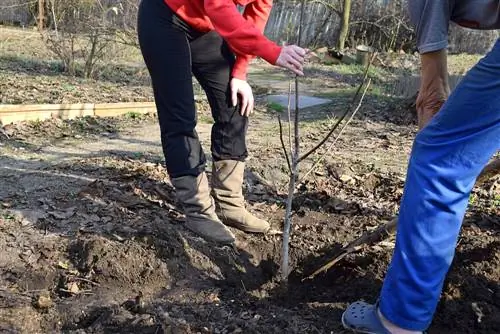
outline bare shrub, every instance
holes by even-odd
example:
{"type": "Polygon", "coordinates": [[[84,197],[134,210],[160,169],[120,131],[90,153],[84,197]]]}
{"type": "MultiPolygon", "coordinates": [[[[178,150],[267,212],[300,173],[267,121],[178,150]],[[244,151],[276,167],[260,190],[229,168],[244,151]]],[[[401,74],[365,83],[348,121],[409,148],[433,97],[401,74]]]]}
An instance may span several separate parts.
{"type": "Polygon", "coordinates": [[[122,13],[123,9],[120,1],[115,2],[96,0],[47,0],[46,4],[47,18],[46,28],[40,31],[43,39],[48,48],[61,60],[65,72],[71,75],[77,75],[77,59],[83,59],[82,73],[85,78],[93,77],[96,64],[104,59],[108,46],[114,41],[118,29],[115,23],[122,13]]]}

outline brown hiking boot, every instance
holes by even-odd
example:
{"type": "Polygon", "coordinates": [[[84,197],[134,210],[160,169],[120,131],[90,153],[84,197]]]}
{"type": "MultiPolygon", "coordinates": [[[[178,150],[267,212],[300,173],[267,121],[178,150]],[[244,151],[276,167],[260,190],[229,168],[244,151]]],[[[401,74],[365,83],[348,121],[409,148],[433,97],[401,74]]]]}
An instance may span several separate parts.
{"type": "Polygon", "coordinates": [[[192,231],[205,239],[220,243],[230,244],[235,242],[235,237],[231,231],[222,223],[216,214],[213,200],[210,194],[208,180],[206,175],[203,171],[198,177],[190,176],[185,176],[172,179],[172,183],[175,187],[178,200],[181,202],[186,216],[186,227],[192,231]]]}
{"type": "Polygon", "coordinates": [[[212,189],[217,209],[217,213],[220,218],[226,225],[234,227],[246,232],[261,233],[266,233],[270,228],[270,224],[266,221],[256,217],[247,211],[245,207],[242,189],[244,174],[244,169],[245,165],[243,162],[230,160],[215,161],[213,165],[212,184],[212,189]]]}

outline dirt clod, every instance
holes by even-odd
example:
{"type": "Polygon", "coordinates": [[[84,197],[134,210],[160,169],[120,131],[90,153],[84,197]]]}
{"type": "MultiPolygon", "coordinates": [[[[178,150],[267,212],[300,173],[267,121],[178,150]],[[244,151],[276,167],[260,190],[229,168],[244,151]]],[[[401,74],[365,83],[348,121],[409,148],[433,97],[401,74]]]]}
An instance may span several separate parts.
{"type": "Polygon", "coordinates": [[[49,292],[47,291],[45,291],[39,295],[36,299],[34,303],[34,306],[39,309],[44,310],[51,308],[54,304],[53,300],[52,300],[49,292]]]}

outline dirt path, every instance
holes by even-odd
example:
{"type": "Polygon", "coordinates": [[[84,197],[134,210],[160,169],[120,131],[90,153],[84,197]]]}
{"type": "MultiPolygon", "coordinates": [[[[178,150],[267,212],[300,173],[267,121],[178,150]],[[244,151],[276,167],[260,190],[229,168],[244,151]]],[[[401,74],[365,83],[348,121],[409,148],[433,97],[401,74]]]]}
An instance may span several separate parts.
{"type": "MultiPolygon", "coordinates": [[[[279,236],[260,237],[236,232],[239,244],[235,250],[208,244],[184,229],[162,161],[159,131],[155,118],[87,119],[64,122],[52,121],[5,128],[0,145],[0,332],[15,333],[343,333],[339,320],[342,310],[348,303],[360,298],[372,300],[377,296],[393,246],[392,240],[352,255],[327,273],[312,281],[300,282],[303,277],[319,267],[344,244],[388,219],[396,212],[402,192],[406,163],[415,127],[395,124],[385,101],[369,101],[321,166],[300,188],[295,204],[296,214],[291,246],[293,273],[288,287],[282,287],[274,280],[279,270],[281,241],[279,236]]],[[[493,180],[474,192],[454,265],[449,276],[431,333],[495,333],[499,327],[500,268],[499,191],[498,180],[493,180]]],[[[245,191],[251,211],[270,220],[274,228],[281,230],[287,174],[279,143],[277,121],[261,106],[251,125],[248,142],[251,156],[248,163],[245,191]]],[[[340,109],[346,101],[339,98],[326,108],[306,111],[302,129],[304,150],[318,140],[329,128],[331,111],[340,109]]],[[[204,145],[209,148],[210,118],[202,112],[198,129],[204,145]]]]}

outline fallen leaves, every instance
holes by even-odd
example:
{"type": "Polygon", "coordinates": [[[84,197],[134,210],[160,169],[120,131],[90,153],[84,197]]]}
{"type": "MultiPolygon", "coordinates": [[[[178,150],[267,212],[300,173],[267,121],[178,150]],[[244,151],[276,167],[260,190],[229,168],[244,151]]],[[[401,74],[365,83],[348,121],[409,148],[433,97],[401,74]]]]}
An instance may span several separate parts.
{"type": "Polygon", "coordinates": [[[72,282],[68,284],[68,286],[67,291],[71,293],[72,294],[76,294],[80,293],[80,289],[77,282],[72,282]]]}

